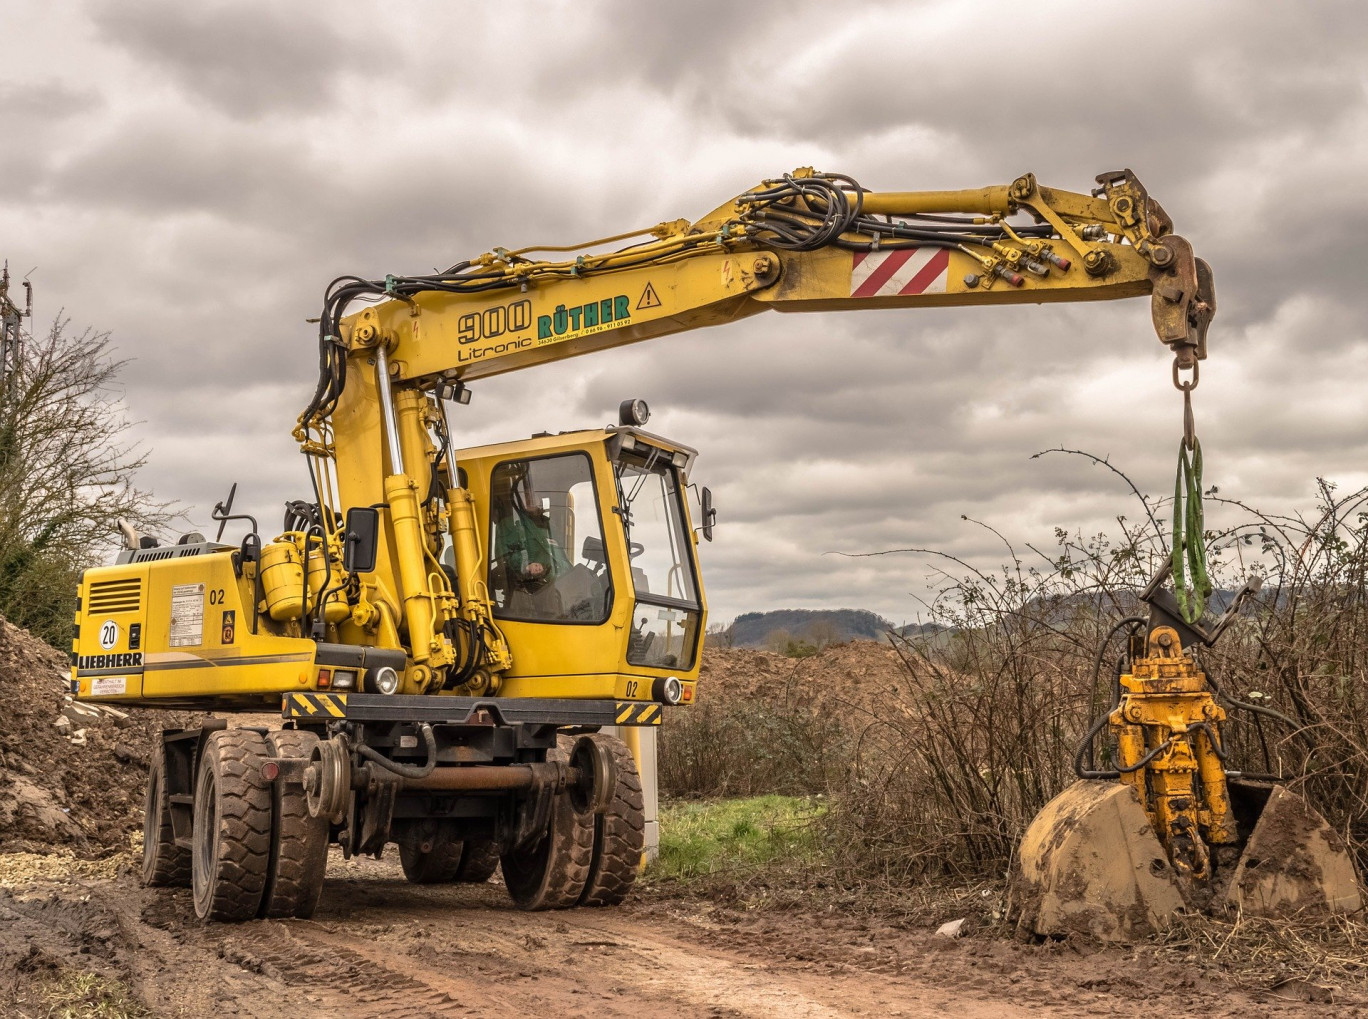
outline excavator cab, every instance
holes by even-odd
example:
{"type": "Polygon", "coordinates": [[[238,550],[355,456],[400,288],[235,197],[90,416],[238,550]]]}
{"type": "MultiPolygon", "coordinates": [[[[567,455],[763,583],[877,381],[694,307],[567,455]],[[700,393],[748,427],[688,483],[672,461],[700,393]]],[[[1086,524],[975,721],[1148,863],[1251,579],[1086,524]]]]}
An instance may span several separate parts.
{"type": "Polygon", "coordinates": [[[454,456],[473,501],[486,552],[485,581],[494,621],[516,652],[498,687],[503,696],[674,701],[692,699],[705,616],[694,529],[687,500],[688,475],[696,451],[628,424],[460,450],[454,456]]]}

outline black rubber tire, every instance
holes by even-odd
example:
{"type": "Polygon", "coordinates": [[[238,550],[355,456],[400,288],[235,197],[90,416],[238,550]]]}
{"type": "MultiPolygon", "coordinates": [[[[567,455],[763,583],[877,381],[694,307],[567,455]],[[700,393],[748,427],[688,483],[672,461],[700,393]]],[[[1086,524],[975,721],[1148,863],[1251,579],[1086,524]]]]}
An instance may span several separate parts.
{"type": "MultiPolygon", "coordinates": [[[[321,895],[328,857],[329,825],[327,818],[310,818],[302,785],[272,782],[272,827],[269,858],[259,916],[276,918],[293,917],[306,919],[313,916],[321,895]]],[[[314,733],[301,730],[279,730],[268,733],[267,738],[272,757],[308,759],[319,738],[314,733]]]]}
{"type": "Polygon", "coordinates": [[[271,789],[261,774],[261,766],[269,754],[268,742],[259,733],[244,729],[228,729],[210,733],[203,752],[196,781],[192,860],[192,886],[195,914],[203,921],[240,921],[256,917],[260,905],[270,857],[272,803],[271,789]]]}
{"type": "Polygon", "coordinates": [[[630,894],[640,869],[645,838],[644,795],[634,759],[627,745],[619,737],[599,733],[590,737],[613,754],[616,777],[613,797],[606,812],[594,818],[595,835],[590,872],[579,901],[584,906],[617,906],[630,894]]]}
{"type": "Polygon", "coordinates": [[[164,752],[159,738],[154,746],[145,790],[144,809],[144,839],[141,878],[143,886],[188,887],[191,883],[191,851],[176,845],[171,817],[169,795],[166,785],[164,752]]]}
{"type": "MultiPolygon", "coordinates": [[[[577,905],[586,883],[593,855],[594,827],[593,815],[576,810],[568,793],[555,795],[547,835],[535,847],[519,852],[506,852],[500,858],[506,888],[514,903],[522,909],[532,911],[567,908],[577,905]]],[[[568,755],[562,748],[548,751],[547,761],[568,761],[568,755]]]]}
{"type": "Polygon", "coordinates": [[[459,876],[464,848],[464,842],[457,837],[451,825],[439,822],[431,838],[431,849],[425,853],[412,837],[399,841],[400,861],[406,879],[413,884],[441,884],[457,882],[459,876]]]}
{"type": "Polygon", "coordinates": [[[467,838],[457,874],[456,880],[463,883],[485,883],[490,879],[500,864],[499,845],[493,839],[475,839],[467,838]]]}

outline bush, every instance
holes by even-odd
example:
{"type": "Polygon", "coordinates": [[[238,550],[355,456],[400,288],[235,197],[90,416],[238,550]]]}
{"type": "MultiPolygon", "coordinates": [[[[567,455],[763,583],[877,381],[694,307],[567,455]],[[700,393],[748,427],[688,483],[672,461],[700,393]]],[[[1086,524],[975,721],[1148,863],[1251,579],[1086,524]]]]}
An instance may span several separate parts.
{"type": "Polygon", "coordinates": [[[848,735],[838,720],[787,704],[725,703],[704,702],[685,711],[675,712],[661,728],[658,758],[659,791],[673,797],[747,797],[765,794],[808,795],[825,792],[831,784],[841,781],[849,755],[848,735]]]}
{"type": "MultiPolygon", "coordinates": [[[[964,574],[946,577],[931,612],[942,632],[893,638],[906,670],[904,708],[857,733],[851,767],[825,818],[842,865],[854,876],[1002,875],[1028,822],[1047,801],[1075,779],[1071,763],[1078,741],[1111,701],[1112,665],[1124,649],[1118,639],[1099,657],[1095,650],[1115,621],[1142,609],[1135,595],[1167,555],[1162,534],[1146,501],[1147,526],[1131,529],[1122,518],[1120,538],[1098,536],[1086,541],[1057,530],[1058,554],[1029,569],[1018,558],[993,577],[956,562],[964,574]]],[[[1235,588],[1250,571],[1264,573],[1267,584],[1213,649],[1198,650],[1199,664],[1218,685],[1231,716],[1224,733],[1233,768],[1272,773],[1309,799],[1348,840],[1362,869],[1368,867],[1368,542],[1368,489],[1339,500],[1322,484],[1322,502],[1312,520],[1268,517],[1243,507],[1248,523],[1206,536],[1216,587],[1235,588]],[[1232,700],[1271,707],[1293,724],[1232,709],[1232,700]]]]}

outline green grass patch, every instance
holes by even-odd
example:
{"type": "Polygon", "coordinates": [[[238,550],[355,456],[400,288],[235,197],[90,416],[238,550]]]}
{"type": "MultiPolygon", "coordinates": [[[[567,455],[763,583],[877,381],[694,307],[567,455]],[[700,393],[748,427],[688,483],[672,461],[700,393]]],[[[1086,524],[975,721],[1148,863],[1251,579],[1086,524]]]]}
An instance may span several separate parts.
{"type": "Polygon", "coordinates": [[[732,875],[788,863],[803,865],[817,863],[820,849],[814,823],[826,812],[824,801],[817,798],[767,795],[755,797],[697,802],[675,802],[662,805],[660,816],[660,855],[653,868],[656,876],[683,880],[722,874],[732,875]]]}

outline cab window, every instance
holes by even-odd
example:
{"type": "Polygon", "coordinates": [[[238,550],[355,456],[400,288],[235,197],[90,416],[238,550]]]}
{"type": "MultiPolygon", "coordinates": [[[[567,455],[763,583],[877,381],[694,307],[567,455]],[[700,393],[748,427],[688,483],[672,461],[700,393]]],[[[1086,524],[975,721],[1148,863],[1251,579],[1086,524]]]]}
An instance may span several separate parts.
{"type": "Polygon", "coordinates": [[[689,669],[694,663],[702,614],[692,555],[692,544],[683,505],[681,475],[664,451],[652,451],[644,456],[624,455],[615,466],[619,498],[627,541],[635,603],[627,659],[630,664],[656,668],[689,669]]]}
{"type": "Polygon", "coordinates": [[[590,459],[582,452],[499,464],[491,473],[489,587],[496,617],[539,622],[600,624],[608,620],[613,595],[590,459]]]}

